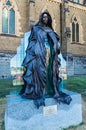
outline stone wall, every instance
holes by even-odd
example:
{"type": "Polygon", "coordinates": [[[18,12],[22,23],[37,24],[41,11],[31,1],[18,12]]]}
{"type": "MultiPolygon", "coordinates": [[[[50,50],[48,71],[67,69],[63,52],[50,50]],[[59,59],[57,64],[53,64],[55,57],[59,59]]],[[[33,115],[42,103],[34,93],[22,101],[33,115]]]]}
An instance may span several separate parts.
{"type": "MultiPolygon", "coordinates": [[[[83,57],[79,56],[74,56],[70,54],[69,56],[68,54],[66,61],[67,59],[67,74],[68,76],[79,75],[86,75],[86,56],[83,57]]],[[[10,71],[11,73],[10,68],[10,62],[11,58],[16,54],[10,53],[0,53],[0,79],[6,79],[11,77],[11,74],[10,71]]]]}
{"type": "Polygon", "coordinates": [[[35,3],[35,21],[37,22],[39,18],[39,16],[43,11],[48,10],[53,20],[52,22],[54,30],[60,35],[60,8],[61,0],[57,1],[49,2],[51,1],[45,0],[36,0],[35,3]]]}
{"type": "Polygon", "coordinates": [[[0,79],[6,79],[11,77],[10,68],[10,60],[14,55],[15,54],[7,53],[0,53],[0,79]]]}
{"type": "Polygon", "coordinates": [[[17,8],[18,6],[18,10],[20,15],[20,20],[17,22],[19,22],[21,26],[21,30],[19,30],[23,33],[26,33],[24,32],[28,31],[29,27],[29,0],[23,0],[21,3],[21,0],[17,0],[15,1],[17,8]]]}
{"type": "Polygon", "coordinates": [[[69,76],[74,75],[74,60],[73,55],[69,54],[71,55],[68,55],[66,60],[67,62],[67,75],[69,76]]]}
{"type": "Polygon", "coordinates": [[[74,74],[77,75],[81,75],[79,74],[83,75],[86,75],[86,57],[74,57],[74,74]]]}
{"type": "Polygon", "coordinates": [[[20,43],[21,39],[21,37],[17,37],[5,36],[0,36],[0,52],[13,52],[11,53],[16,52],[16,50],[20,43]]]}
{"type": "Polygon", "coordinates": [[[67,74],[68,76],[77,75],[86,75],[86,56],[82,57],[84,56],[78,56],[68,55],[67,58],[67,74]]]}

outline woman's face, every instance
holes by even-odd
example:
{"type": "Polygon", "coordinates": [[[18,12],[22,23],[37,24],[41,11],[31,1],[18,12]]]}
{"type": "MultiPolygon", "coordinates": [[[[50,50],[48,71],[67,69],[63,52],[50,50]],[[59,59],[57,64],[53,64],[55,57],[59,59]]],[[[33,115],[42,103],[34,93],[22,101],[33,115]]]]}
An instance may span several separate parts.
{"type": "Polygon", "coordinates": [[[43,19],[42,17],[43,24],[47,25],[48,23],[48,15],[47,14],[43,14],[43,19]]]}

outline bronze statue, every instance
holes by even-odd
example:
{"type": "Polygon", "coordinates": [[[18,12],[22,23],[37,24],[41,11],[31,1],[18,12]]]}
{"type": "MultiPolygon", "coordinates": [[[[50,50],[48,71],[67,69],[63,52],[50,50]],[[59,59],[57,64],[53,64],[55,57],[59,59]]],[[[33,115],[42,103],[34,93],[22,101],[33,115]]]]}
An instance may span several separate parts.
{"type": "Polygon", "coordinates": [[[58,102],[59,97],[61,93],[59,90],[59,82],[58,84],[59,76],[59,64],[58,55],[60,52],[60,45],[58,41],[59,41],[59,35],[55,33],[52,27],[52,19],[48,11],[45,11],[40,15],[38,23],[32,27],[31,32],[31,34],[28,40],[28,45],[26,51],[26,56],[23,62],[23,65],[25,69],[25,74],[24,72],[23,78],[25,83],[24,92],[22,95],[23,98],[33,99],[34,100],[34,104],[38,107],[42,105],[45,105],[45,97],[53,96],[58,102]]]}

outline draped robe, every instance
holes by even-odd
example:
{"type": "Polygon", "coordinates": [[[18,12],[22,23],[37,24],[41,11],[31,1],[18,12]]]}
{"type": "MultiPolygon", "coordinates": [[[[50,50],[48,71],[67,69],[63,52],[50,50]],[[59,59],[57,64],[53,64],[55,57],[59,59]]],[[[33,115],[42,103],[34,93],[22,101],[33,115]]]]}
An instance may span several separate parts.
{"type": "Polygon", "coordinates": [[[59,39],[59,37],[51,28],[47,27],[43,27],[38,25],[37,27],[37,25],[33,27],[31,31],[31,34],[28,40],[28,45],[26,51],[26,56],[23,62],[23,66],[27,69],[26,70],[23,77],[26,87],[25,94],[29,97],[27,98],[36,99],[40,99],[44,97],[44,95],[53,95],[57,93],[58,91],[58,72],[59,74],[58,67],[58,55],[60,52],[60,45],[58,41],[59,39]],[[54,45],[56,46],[56,50],[54,49],[54,45]]]}

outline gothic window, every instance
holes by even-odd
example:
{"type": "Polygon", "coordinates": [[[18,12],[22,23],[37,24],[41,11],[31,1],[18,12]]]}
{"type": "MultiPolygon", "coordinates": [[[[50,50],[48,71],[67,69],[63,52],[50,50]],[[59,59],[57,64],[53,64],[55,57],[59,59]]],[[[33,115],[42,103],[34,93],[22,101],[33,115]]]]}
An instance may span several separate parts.
{"type": "Polygon", "coordinates": [[[76,42],[79,42],[79,24],[77,22],[76,27],[76,42]]]}
{"type": "Polygon", "coordinates": [[[77,0],[77,3],[80,3],[80,0],[77,0]]]}
{"type": "Polygon", "coordinates": [[[2,32],[7,33],[8,33],[8,12],[6,8],[5,7],[2,11],[2,32]]]}
{"type": "Polygon", "coordinates": [[[80,0],[69,0],[76,3],[80,3],[80,0]]]}
{"type": "Polygon", "coordinates": [[[75,41],[75,23],[73,21],[72,26],[72,41],[75,41]]]}
{"type": "Polygon", "coordinates": [[[77,21],[76,16],[73,20],[72,25],[72,41],[75,42],[79,42],[79,23],[77,21]]]}
{"type": "Polygon", "coordinates": [[[8,0],[6,3],[7,6],[12,6],[11,2],[8,0]]]}
{"type": "Polygon", "coordinates": [[[2,10],[2,32],[4,33],[11,34],[15,34],[15,12],[12,5],[10,1],[8,0],[5,5],[5,6],[2,10]]]}

